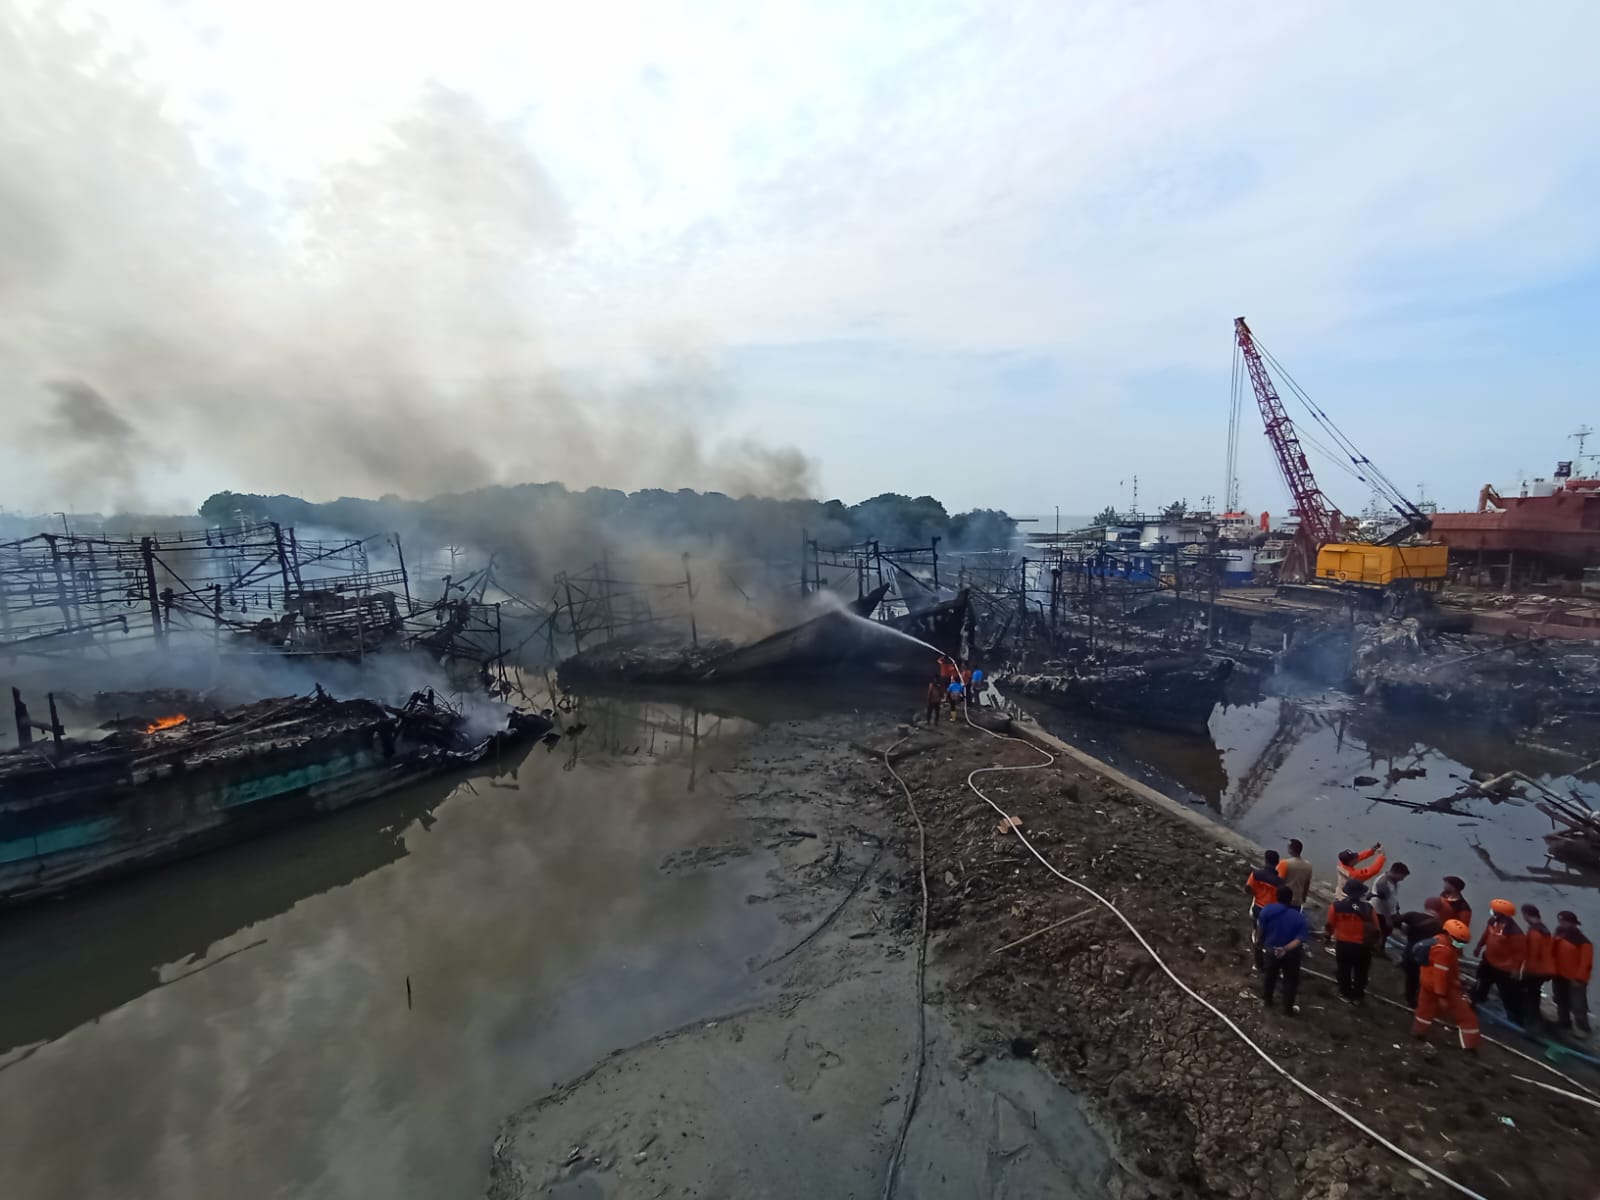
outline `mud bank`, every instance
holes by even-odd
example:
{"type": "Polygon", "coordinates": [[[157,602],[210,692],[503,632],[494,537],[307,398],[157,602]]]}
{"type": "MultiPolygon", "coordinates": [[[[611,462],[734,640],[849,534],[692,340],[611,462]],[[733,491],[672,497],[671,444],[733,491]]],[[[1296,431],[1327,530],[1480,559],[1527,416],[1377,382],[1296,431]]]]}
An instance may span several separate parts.
{"type": "MultiPolygon", "coordinates": [[[[1443,1195],[1449,1190],[1290,1086],[1208,1011],[1177,990],[1109,912],[1047,872],[964,784],[970,770],[1041,762],[1036,750],[950,724],[915,732],[892,752],[925,825],[929,921],[926,1056],[897,1195],[1321,1198],[1443,1195]]],[[[489,1197],[870,1196],[881,1194],[917,1068],[916,970],[920,904],[915,827],[881,757],[906,730],[867,717],[821,719],[771,728],[714,775],[724,803],[742,818],[749,834],[693,852],[697,862],[775,853],[768,889],[748,902],[776,906],[795,938],[769,962],[750,964],[768,988],[765,999],[611,1055],[510,1118],[494,1143],[489,1197]]],[[[1409,1152],[1483,1196],[1591,1197],[1598,1110],[1513,1080],[1540,1068],[1487,1046],[1482,1061],[1469,1060],[1439,1037],[1431,1048],[1410,1042],[1406,1014],[1375,1001],[1358,1010],[1339,1004],[1330,981],[1303,977],[1299,1019],[1262,1011],[1249,961],[1242,885],[1246,843],[1156,802],[1075,759],[1042,769],[985,776],[981,783],[1057,867],[1103,892],[1137,924],[1171,967],[1297,1077],[1409,1152]]],[[[1399,995],[1398,970],[1378,962],[1371,991],[1399,995]]],[[[1331,974],[1331,958],[1315,948],[1307,967],[1331,974]]]]}
{"type": "MultiPolygon", "coordinates": [[[[976,1042],[1021,1047],[1096,1105],[1120,1155],[1137,1162],[1147,1194],[1285,1198],[1440,1194],[1441,1186],[1289,1085],[1209,1012],[1177,989],[1106,908],[1046,872],[1014,836],[999,834],[994,812],[964,786],[970,770],[1041,762],[1037,750],[948,725],[920,738],[940,744],[902,767],[926,825],[938,1005],[971,1013],[976,1042]],[[1069,918],[1068,923],[1005,951],[998,948],[1069,918]]],[[[979,784],[1021,822],[1030,840],[1057,868],[1106,895],[1138,926],[1172,968],[1297,1077],[1415,1156],[1484,1196],[1593,1197],[1593,1147],[1600,1111],[1515,1081],[1513,1075],[1541,1075],[1537,1067],[1490,1047],[1474,1062],[1438,1038],[1431,1048],[1410,1041],[1408,1014],[1375,1001],[1356,1009],[1339,1003],[1331,981],[1302,977],[1299,1019],[1262,1009],[1250,965],[1242,882],[1248,866],[1238,835],[1200,823],[1180,806],[1155,803],[1065,755],[1049,769],[987,775],[979,784]]],[[[1371,992],[1396,998],[1402,990],[1398,968],[1378,962],[1371,992]]],[[[1308,955],[1307,968],[1332,975],[1332,959],[1319,946],[1308,955]]]]}
{"type": "MultiPolygon", "coordinates": [[[[918,1033],[914,844],[904,839],[904,800],[866,740],[896,727],[880,718],[828,717],[764,729],[736,761],[718,768],[708,784],[744,822],[748,835],[664,862],[667,871],[764,852],[777,858],[764,892],[747,897],[750,904],[774,906],[794,935],[785,948],[748,968],[764,982],[768,998],[736,1012],[723,1013],[614,1054],[537,1100],[506,1123],[495,1142],[488,1186],[489,1197],[872,1196],[882,1193],[916,1068],[918,1033]]],[[[967,1011],[947,1011],[930,1007],[920,1101],[907,1140],[899,1186],[900,1195],[980,1194],[1098,1198],[1124,1169],[1113,1162],[1095,1125],[1073,1095],[1031,1061],[971,1037],[967,1011]]]]}

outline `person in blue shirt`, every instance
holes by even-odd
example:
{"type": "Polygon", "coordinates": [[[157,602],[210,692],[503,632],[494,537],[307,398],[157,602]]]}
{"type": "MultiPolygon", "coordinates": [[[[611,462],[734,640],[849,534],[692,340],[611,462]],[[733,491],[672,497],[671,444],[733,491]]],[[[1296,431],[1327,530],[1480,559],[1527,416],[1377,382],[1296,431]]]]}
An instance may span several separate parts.
{"type": "Polygon", "coordinates": [[[1304,945],[1309,931],[1304,913],[1292,905],[1293,891],[1289,886],[1280,886],[1277,891],[1276,902],[1267,905],[1258,912],[1257,921],[1260,931],[1260,945],[1264,958],[1263,981],[1263,1004],[1270,1009],[1281,976],[1283,1008],[1286,1015],[1297,1016],[1299,1009],[1295,1002],[1304,945]]]}
{"type": "Polygon", "coordinates": [[[953,723],[957,718],[957,712],[964,699],[964,688],[959,676],[950,681],[946,692],[949,707],[950,719],[953,723]]]}
{"type": "Polygon", "coordinates": [[[974,667],[971,671],[970,676],[969,701],[979,707],[983,706],[984,681],[985,675],[983,669],[974,667]]]}

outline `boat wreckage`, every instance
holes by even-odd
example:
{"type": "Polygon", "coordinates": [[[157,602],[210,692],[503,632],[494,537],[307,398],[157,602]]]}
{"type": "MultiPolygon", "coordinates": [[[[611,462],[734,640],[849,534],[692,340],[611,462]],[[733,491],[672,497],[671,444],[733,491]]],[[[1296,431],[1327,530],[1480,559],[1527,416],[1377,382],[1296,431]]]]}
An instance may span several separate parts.
{"type": "Polygon", "coordinates": [[[399,708],[366,699],[337,700],[318,687],[311,695],[271,698],[220,711],[197,696],[176,711],[166,707],[182,697],[168,692],[100,698],[99,710],[119,714],[100,728],[110,731],[93,740],[65,736],[52,696],[50,723],[32,721],[20,694],[13,689],[19,747],[0,754],[0,905],[25,901],[246,838],[267,828],[366,801],[422,779],[483,761],[505,748],[549,734],[548,718],[494,705],[494,716],[481,718],[451,707],[430,689],[416,692],[399,708]]]}
{"type": "Polygon", "coordinates": [[[1024,696],[1089,716],[1187,733],[1205,733],[1213,707],[1222,701],[1235,664],[1229,659],[1210,660],[1202,655],[1151,660],[1074,673],[1005,675],[996,682],[1008,695],[1024,696]]]}
{"type": "Polygon", "coordinates": [[[561,662],[559,670],[563,682],[668,683],[709,683],[862,670],[924,677],[932,674],[933,664],[928,646],[959,658],[971,641],[972,610],[966,593],[918,612],[875,621],[870,618],[889,589],[881,587],[846,605],[742,647],[725,641],[686,646],[679,640],[616,640],[579,653],[561,662]]]}

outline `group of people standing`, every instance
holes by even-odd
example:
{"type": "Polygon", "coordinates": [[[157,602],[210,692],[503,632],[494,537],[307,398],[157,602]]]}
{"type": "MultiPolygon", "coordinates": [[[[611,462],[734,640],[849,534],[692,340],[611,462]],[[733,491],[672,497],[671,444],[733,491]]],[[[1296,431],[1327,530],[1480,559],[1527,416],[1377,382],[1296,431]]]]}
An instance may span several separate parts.
{"type": "MultiPolygon", "coordinates": [[[[1543,988],[1549,983],[1556,1010],[1555,1028],[1589,1035],[1587,987],[1593,964],[1593,947],[1574,912],[1560,911],[1553,931],[1546,926],[1534,904],[1521,905],[1522,925],[1517,924],[1518,908],[1508,899],[1493,899],[1489,918],[1473,952],[1479,956],[1476,979],[1469,993],[1462,981],[1462,955],[1471,939],[1472,910],[1459,877],[1444,877],[1439,895],[1426,897],[1420,910],[1403,912],[1399,894],[1411,871],[1403,862],[1386,865],[1380,844],[1363,851],[1345,850],[1338,855],[1339,893],[1328,909],[1323,928],[1334,954],[1339,995],[1347,1004],[1364,1005],[1372,958],[1387,957],[1391,937],[1404,942],[1400,958],[1407,1006],[1413,1010],[1413,1035],[1424,1039],[1437,1018],[1446,1018],[1458,1028],[1462,1047],[1475,1051],[1480,1039],[1476,1006],[1497,990],[1509,1021],[1526,1028],[1543,1024],[1543,988]]],[[[1270,849],[1249,873],[1254,965],[1262,973],[1263,1003],[1270,1008],[1279,995],[1286,1014],[1295,1015],[1299,975],[1311,927],[1304,911],[1314,872],[1299,840],[1289,840],[1287,858],[1270,849]]]]}
{"type": "Polygon", "coordinates": [[[936,676],[928,683],[926,721],[930,725],[936,722],[942,705],[948,705],[949,720],[954,721],[963,702],[981,706],[985,688],[985,674],[982,669],[965,665],[948,656],[940,656],[936,664],[936,676]]]}

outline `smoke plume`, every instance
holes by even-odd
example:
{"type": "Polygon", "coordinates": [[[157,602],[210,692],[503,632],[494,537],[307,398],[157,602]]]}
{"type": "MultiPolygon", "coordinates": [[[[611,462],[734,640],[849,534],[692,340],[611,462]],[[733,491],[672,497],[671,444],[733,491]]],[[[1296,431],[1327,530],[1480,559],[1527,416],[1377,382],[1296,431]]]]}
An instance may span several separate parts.
{"type": "Polygon", "coordinates": [[[811,466],[798,452],[715,438],[735,401],[711,353],[655,331],[637,331],[654,356],[630,383],[571,371],[539,319],[562,303],[553,265],[581,228],[515,123],[491,117],[472,97],[431,85],[371,153],[271,195],[251,191],[189,136],[163,95],[92,30],[67,29],[56,9],[0,0],[0,388],[25,415],[12,423],[10,474],[83,506],[129,503],[183,460],[222,465],[235,487],[327,497],[391,492],[416,497],[497,482],[558,478],[574,486],[687,486],[782,496],[810,494],[811,466]]]}

